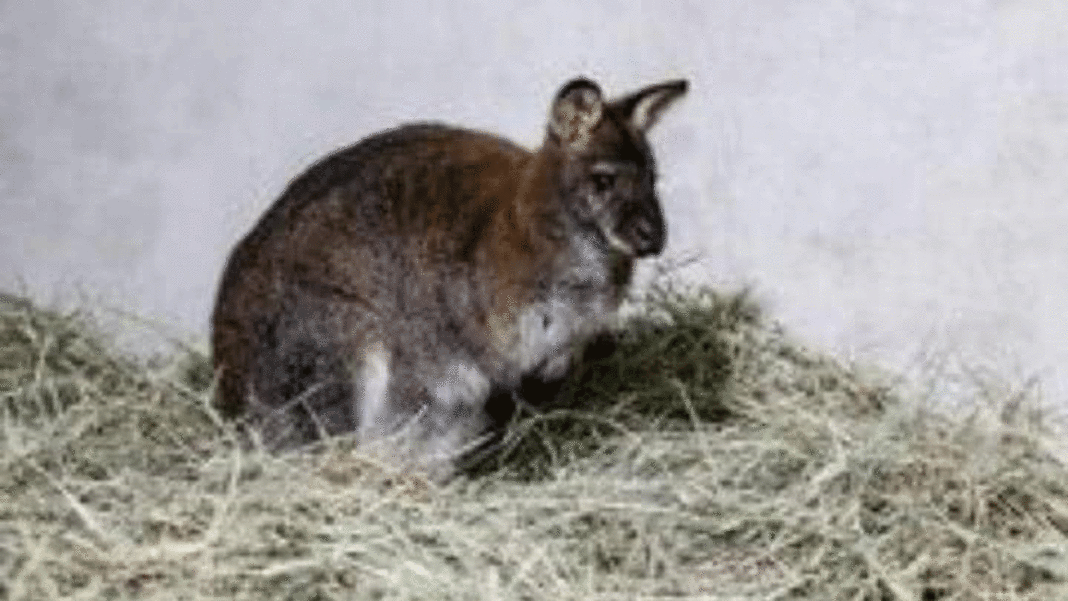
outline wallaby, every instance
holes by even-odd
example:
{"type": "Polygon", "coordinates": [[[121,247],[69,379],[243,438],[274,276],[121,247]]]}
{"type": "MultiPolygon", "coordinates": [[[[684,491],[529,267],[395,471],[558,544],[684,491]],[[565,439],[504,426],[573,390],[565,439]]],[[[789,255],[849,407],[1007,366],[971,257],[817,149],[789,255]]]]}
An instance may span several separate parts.
{"type": "Polygon", "coordinates": [[[545,141],[535,153],[491,134],[434,124],[413,124],[379,133],[323,158],[294,180],[232,252],[224,270],[212,318],[213,363],[219,380],[216,407],[227,417],[245,416],[270,450],[289,449],[331,435],[355,431],[360,442],[389,441],[390,459],[442,481],[453,475],[462,456],[479,445],[497,426],[486,412],[490,396],[515,392],[526,377],[549,382],[566,377],[575,347],[607,328],[631,279],[636,259],[661,253],[666,241],[666,225],[655,189],[655,163],[645,133],[687,88],[685,80],[667,81],[608,102],[595,82],[579,77],[562,86],[551,105],[545,141]]]}

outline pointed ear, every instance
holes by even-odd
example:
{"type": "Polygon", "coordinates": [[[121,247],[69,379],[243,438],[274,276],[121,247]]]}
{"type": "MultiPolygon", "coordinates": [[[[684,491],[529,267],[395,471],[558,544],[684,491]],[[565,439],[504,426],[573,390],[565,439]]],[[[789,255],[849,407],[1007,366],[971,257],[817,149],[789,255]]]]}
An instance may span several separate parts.
{"type": "Polygon", "coordinates": [[[603,114],[604,104],[599,86],[591,80],[584,78],[577,78],[564,85],[557,94],[550,112],[549,131],[566,145],[580,146],[585,144],[590,134],[600,121],[603,114]]]}
{"type": "Polygon", "coordinates": [[[613,103],[619,112],[624,115],[635,129],[643,132],[647,131],[657,122],[664,111],[688,90],[688,81],[681,80],[673,80],[650,86],[618,100],[613,103]]]}

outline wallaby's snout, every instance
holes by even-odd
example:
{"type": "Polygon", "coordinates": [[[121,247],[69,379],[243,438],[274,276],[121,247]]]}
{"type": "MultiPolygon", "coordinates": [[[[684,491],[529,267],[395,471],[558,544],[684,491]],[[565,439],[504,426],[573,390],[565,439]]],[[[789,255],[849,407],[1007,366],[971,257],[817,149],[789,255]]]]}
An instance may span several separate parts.
{"type": "Polygon", "coordinates": [[[658,255],[662,252],[666,244],[667,234],[666,223],[658,202],[654,202],[645,211],[625,222],[627,227],[621,232],[621,237],[628,241],[635,257],[639,258],[658,255]]]}

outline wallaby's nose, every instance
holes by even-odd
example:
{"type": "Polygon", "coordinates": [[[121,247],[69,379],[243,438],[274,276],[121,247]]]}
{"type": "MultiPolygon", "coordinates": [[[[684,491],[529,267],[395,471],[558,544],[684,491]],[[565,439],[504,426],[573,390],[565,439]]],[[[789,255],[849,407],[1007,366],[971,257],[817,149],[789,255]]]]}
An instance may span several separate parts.
{"type": "Polygon", "coordinates": [[[635,255],[641,257],[659,254],[663,250],[666,240],[666,233],[664,224],[662,220],[654,220],[647,218],[635,219],[633,226],[632,233],[635,255]]]}

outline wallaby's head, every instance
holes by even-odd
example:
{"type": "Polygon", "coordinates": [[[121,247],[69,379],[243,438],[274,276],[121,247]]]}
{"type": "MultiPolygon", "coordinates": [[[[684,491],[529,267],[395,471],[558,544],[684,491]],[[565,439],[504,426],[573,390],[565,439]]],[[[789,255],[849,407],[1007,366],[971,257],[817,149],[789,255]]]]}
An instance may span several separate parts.
{"type": "Polygon", "coordinates": [[[564,85],[557,94],[550,111],[547,137],[543,151],[551,152],[560,162],[555,185],[569,212],[581,227],[595,232],[598,239],[608,248],[627,257],[640,257],[659,254],[666,243],[666,225],[655,188],[656,173],[654,159],[645,135],[668,107],[685,93],[689,84],[684,80],[675,80],[653,85],[615,100],[605,100],[598,85],[587,78],[577,78],[564,85]]]}

